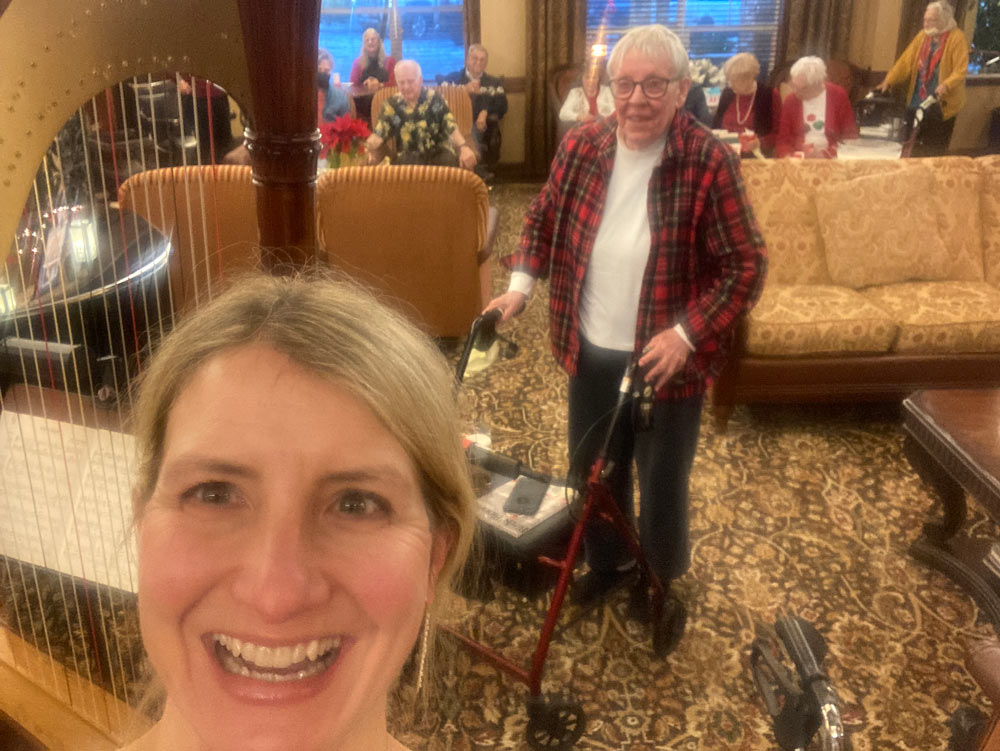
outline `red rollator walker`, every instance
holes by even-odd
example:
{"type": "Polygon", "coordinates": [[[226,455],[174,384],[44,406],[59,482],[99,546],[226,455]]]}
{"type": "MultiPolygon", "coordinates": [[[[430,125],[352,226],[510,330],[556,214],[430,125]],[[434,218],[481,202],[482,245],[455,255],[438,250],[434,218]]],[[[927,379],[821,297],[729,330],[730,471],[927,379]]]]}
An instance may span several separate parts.
{"type": "MultiPolygon", "coordinates": [[[[684,631],[686,614],[681,602],[668,595],[663,585],[644,557],[635,529],[616,504],[608,483],[608,476],[613,468],[608,459],[608,452],[614,430],[623,411],[632,398],[632,383],[636,366],[634,359],[626,369],[606,434],[584,484],[570,502],[576,511],[567,548],[562,558],[538,555],[538,563],[559,573],[529,669],[514,663],[495,649],[470,638],[452,628],[444,628],[470,650],[527,686],[529,690],[527,740],[531,748],[567,751],[581,736],[585,728],[585,716],[580,703],[564,696],[547,696],[542,694],[542,681],[547,654],[573,577],[573,571],[581,551],[584,531],[588,523],[601,519],[613,525],[636,561],[640,577],[632,592],[631,612],[641,613],[652,626],[652,645],[657,656],[665,657],[677,646],[684,631]]],[[[495,338],[499,311],[491,311],[476,319],[457,367],[457,378],[461,381],[473,346],[484,350],[495,338]]],[[[511,466],[512,460],[481,451],[471,459],[485,468],[499,468],[502,472],[511,466]],[[491,463],[490,456],[498,457],[499,461],[491,463]]]]}

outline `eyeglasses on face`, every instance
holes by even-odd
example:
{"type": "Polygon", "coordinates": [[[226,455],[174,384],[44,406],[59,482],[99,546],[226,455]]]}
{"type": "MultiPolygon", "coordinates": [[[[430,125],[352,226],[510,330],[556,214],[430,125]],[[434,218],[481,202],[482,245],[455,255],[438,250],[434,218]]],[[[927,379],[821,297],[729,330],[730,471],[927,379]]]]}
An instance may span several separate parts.
{"type": "Polygon", "coordinates": [[[641,81],[636,81],[630,78],[618,78],[611,80],[609,84],[613,95],[619,98],[627,98],[631,96],[635,88],[639,86],[646,97],[652,99],[658,99],[663,97],[669,88],[669,84],[680,79],[676,78],[671,79],[659,77],[648,77],[641,81]]]}

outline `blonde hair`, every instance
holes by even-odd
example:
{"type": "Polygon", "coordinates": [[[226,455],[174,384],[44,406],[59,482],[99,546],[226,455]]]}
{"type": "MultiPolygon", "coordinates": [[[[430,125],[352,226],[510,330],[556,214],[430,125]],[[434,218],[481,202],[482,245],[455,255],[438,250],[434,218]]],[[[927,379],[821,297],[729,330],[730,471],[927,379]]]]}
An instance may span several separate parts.
{"type": "Polygon", "coordinates": [[[374,27],[370,27],[363,31],[361,48],[359,58],[363,61],[362,68],[372,59],[366,54],[364,43],[364,35],[370,31],[379,39],[379,43],[377,55],[377,61],[380,67],[386,68],[386,56],[382,37],[374,27]]]}
{"type": "Polygon", "coordinates": [[[723,72],[728,82],[734,77],[749,75],[756,80],[760,72],[760,63],[752,53],[742,52],[734,55],[727,60],[723,65],[723,72]]]}
{"type": "Polygon", "coordinates": [[[475,527],[475,499],[468,466],[460,440],[460,424],[454,397],[454,379],[443,357],[432,342],[397,312],[390,310],[352,282],[315,276],[279,277],[257,274],[241,279],[223,294],[189,317],[167,336],[140,379],[138,397],[133,414],[138,464],[134,493],[137,524],[153,491],[164,454],[167,423],[173,404],[194,375],[207,361],[225,351],[254,343],[265,343],[310,372],[336,383],[366,405],[398,440],[415,466],[432,527],[447,542],[447,556],[436,588],[443,595],[465,560],[475,527]]]}

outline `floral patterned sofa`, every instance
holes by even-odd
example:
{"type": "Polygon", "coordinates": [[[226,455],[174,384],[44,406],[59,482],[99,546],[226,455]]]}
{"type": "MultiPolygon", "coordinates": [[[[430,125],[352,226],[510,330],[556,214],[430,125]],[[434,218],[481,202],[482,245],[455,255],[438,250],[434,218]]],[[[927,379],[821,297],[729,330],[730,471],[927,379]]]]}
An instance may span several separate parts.
{"type": "Polygon", "coordinates": [[[898,160],[775,160],[743,162],[744,181],[769,251],[768,277],[759,304],[739,323],[731,359],[715,384],[712,400],[717,428],[724,429],[734,404],[760,402],[894,400],[916,389],[1000,386],[1000,156],[898,160]]]}

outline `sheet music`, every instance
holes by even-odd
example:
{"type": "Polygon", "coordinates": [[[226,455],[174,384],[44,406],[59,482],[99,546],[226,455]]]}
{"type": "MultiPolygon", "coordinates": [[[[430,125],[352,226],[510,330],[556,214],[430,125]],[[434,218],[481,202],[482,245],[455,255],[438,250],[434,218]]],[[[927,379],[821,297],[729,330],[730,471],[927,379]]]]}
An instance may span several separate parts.
{"type": "Polygon", "coordinates": [[[7,411],[0,416],[0,554],[134,593],[137,581],[130,498],[135,461],[133,437],[126,434],[7,411]]]}

